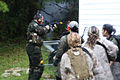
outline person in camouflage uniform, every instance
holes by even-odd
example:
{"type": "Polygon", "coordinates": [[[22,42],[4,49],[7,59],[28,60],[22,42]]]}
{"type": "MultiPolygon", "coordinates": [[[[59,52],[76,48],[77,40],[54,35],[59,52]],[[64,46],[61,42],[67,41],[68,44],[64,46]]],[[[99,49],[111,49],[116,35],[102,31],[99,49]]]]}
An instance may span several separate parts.
{"type": "Polygon", "coordinates": [[[89,36],[86,43],[84,43],[83,47],[85,47],[91,54],[92,55],[97,57],[97,61],[102,65],[100,66],[104,69],[100,70],[104,72],[102,73],[103,75],[101,77],[98,75],[95,76],[95,80],[114,80],[114,78],[111,71],[110,66],[108,59],[108,55],[110,58],[110,59],[114,61],[115,60],[117,56],[116,52],[118,51],[118,47],[112,43],[112,42],[108,40],[103,38],[102,40],[99,36],[99,31],[97,27],[93,26],[89,28],[88,32],[88,36],[89,36]],[[103,79],[100,78],[102,77],[103,79]]]}
{"type": "MultiPolygon", "coordinates": [[[[67,41],[67,35],[63,35],[65,36],[62,36],[59,43],[58,48],[56,51],[56,54],[55,59],[53,64],[55,64],[53,65],[57,67],[56,76],[56,80],[61,80],[60,69],[60,64],[59,64],[61,60],[62,55],[66,52],[69,48],[67,41]]],[[[75,21],[71,21],[68,26],[70,30],[69,29],[70,34],[71,32],[75,32],[78,33],[78,23],[75,21]]]]}
{"type": "MultiPolygon", "coordinates": [[[[83,47],[81,47],[81,38],[80,38],[80,35],[78,33],[72,32],[67,36],[68,44],[70,48],[67,52],[64,53],[63,56],[62,55],[61,62],[60,62],[60,72],[61,72],[61,78],[62,78],[62,80],[77,80],[80,79],[83,80],[83,76],[84,76],[84,78],[86,79],[86,77],[87,77],[88,80],[94,80],[92,79],[93,78],[93,72],[92,72],[92,68],[93,68],[92,56],[88,54],[90,54],[82,50],[83,49],[83,47]],[[84,75],[81,74],[82,71],[84,75]],[[80,64],[84,64],[84,66],[80,64]],[[79,75],[75,73],[79,73],[79,75]],[[84,76],[86,72],[86,76],[84,76]],[[81,56],[80,58],[79,56],[81,56]],[[82,78],[81,78],[82,75],[82,78]],[[83,60],[83,59],[85,59],[83,60]],[[76,61],[78,61],[76,62],[76,61]],[[79,64],[79,63],[81,63],[79,64]],[[84,72],[84,71],[86,71],[84,72]],[[79,58],[78,57],[79,57],[79,58]],[[81,61],[82,60],[82,61],[81,61]],[[84,63],[83,62],[84,62],[84,63]],[[79,77],[78,77],[79,76],[79,77]],[[88,78],[89,78],[89,79],[88,78]]],[[[86,49],[84,48],[84,49],[86,49]]]]}
{"type": "MultiPolygon", "coordinates": [[[[116,32],[116,31],[111,24],[104,24],[102,30],[102,32],[103,36],[107,38],[107,39],[111,41],[116,45],[118,45],[118,42],[117,41],[112,34],[112,32],[116,32]]],[[[112,72],[114,76],[115,80],[120,80],[120,65],[119,54],[120,52],[118,50],[117,55],[118,53],[117,58],[113,63],[112,61],[111,68],[112,72]]]]}
{"type": "Polygon", "coordinates": [[[42,74],[44,69],[43,62],[42,54],[41,52],[41,48],[43,41],[42,39],[43,35],[47,33],[49,29],[49,28],[48,24],[47,26],[41,26],[43,23],[43,17],[38,11],[37,13],[34,17],[34,21],[33,19],[31,23],[30,21],[30,23],[27,30],[27,35],[28,43],[26,49],[29,59],[29,75],[28,80],[40,80],[42,74]]]}

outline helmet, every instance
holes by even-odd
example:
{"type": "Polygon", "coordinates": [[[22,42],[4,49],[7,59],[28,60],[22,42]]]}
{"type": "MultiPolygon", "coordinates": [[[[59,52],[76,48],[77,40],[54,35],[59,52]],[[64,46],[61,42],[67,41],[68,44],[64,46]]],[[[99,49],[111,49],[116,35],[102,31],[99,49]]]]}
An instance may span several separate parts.
{"type": "Polygon", "coordinates": [[[91,36],[89,35],[94,34],[99,35],[99,29],[97,27],[93,26],[91,26],[88,30],[88,36],[91,36]]]}
{"type": "Polygon", "coordinates": [[[75,27],[78,28],[78,23],[75,21],[71,21],[68,25],[69,28],[71,29],[75,27]]]}
{"type": "Polygon", "coordinates": [[[40,11],[36,11],[38,12],[34,15],[34,19],[36,19],[40,21],[42,21],[42,17],[43,17],[41,13],[40,15],[40,11]]]}

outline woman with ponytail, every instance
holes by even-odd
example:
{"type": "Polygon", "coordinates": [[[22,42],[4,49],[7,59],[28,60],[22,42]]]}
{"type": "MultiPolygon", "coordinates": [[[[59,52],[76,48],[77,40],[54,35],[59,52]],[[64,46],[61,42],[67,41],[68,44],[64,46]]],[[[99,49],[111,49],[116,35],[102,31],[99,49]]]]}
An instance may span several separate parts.
{"type": "MultiPolygon", "coordinates": [[[[120,39],[120,36],[115,35],[116,31],[111,24],[104,24],[102,30],[102,35],[105,37],[107,37],[105,38],[111,41],[116,45],[117,45],[119,49],[120,49],[120,41],[119,43],[120,39]]],[[[114,76],[115,80],[120,80],[120,50],[117,52],[117,57],[115,61],[112,62],[111,67],[112,72],[114,76]]],[[[115,52],[115,54],[116,54],[116,53],[115,52]]]]}
{"type": "Polygon", "coordinates": [[[98,68],[98,67],[95,68],[97,69],[93,69],[98,71],[99,72],[94,74],[96,74],[95,77],[96,79],[94,80],[114,80],[109,64],[108,55],[110,59],[114,61],[116,58],[116,54],[114,53],[116,53],[118,49],[116,45],[115,45],[111,42],[106,39],[101,39],[99,36],[99,31],[97,27],[93,26],[89,28],[88,31],[88,37],[87,42],[85,42],[83,47],[87,49],[91,54],[92,55],[95,57],[97,57],[96,63],[97,63],[99,64],[94,64],[95,66],[100,66],[103,68],[99,69],[98,68]]]}

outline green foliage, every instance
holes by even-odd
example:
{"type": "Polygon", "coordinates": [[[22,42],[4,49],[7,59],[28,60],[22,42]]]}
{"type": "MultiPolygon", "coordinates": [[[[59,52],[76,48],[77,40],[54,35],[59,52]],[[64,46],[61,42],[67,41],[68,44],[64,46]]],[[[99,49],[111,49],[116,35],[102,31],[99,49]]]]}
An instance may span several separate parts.
{"type": "MultiPolygon", "coordinates": [[[[21,37],[21,36],[25,37],[26,35],[27,28],[29,23],[33,18],[34,15],[38,9],[44,8],[44,1],[52,1],[50,0],[4,0],[4,2],[2,1],[0,1],[0,11],[5,12],[6,12],[8,13],[1,13],[0,16],[0,41],[4,41],[10,39],[15,39],[17,37],[21,37]],[[9,12],[7,12],[8,10],[9,12]]],[[[67,15],[66,16],[65,20],[61,20],[63,21],[74,20],[78,20],[78,0],[61,0],[61,2],[66,2],[70,4],[70,8],[68,9],[69,11],[67,15]]],[[[59,28],[55,30],[53,34],[54,34],[54,35],[54,37],[58,37],[60,36],[56,35],[55,34],[57,34],[61,35],[63,31],[65,31],[66,22],[65,25],[58,27],[59,28]]],[[[59,0],[55,0],[53,1],[60,2],[60,0],[59,0]]]]}
{"type": "Polygon", "coordinates": [[[79,5],[79,0],[69,0],[68,2],[70,6],[70,8],[68,14],[66,16],[66,20],[71,20],[69,21],[74,20],[78,21],[78,17],[79,13],[78,15],[79,11],[78,13],[79,5]]]}
{"type": "MultiPolygon", "coordinates": [[[[6,42],[6,44],[4,43],[0,43],[0,46],[2,46],[0,49],[0,65],[1,63],[0,68],[0,75],[3,73],[4,73],[4,71],[11,68],[22,67],[27,68],[28,66],[28,59],[27,55],[25,51],[25,44],[26,46],[25,41],[22,42],[17,44],[15,44],[11,43],[13,44],[6,42]]],[[[11,76],[7,78],[5,78],[1,76],[0,76],[0,80],[26,80],[27,78],[27,76],[25,72],[23,72],[22,75],[22,77],[19,77],[11,76]]]]}
{"type": "Polygon", "coordinates": [[[0,1],[0,12],[6,13],[4,12],[9,12],[9,11],[8,7],[6,3],[2,1],[0,1]]]}
{"type": "MultiPolygon", "coordinates": [[[[13,43],[10,42],[0,43],[0,47],[1,45],[0,50],[0,80],[27,80],[28,76],[24,70],[24,72],[20,72],[21,74],[20,78],[19,76],[15,76],[11,75],[12,76],[6,77],[7,78],[1,76],[5,71],[6,70],[11,69],[9,68],[14,68],[18,67],[23,68],[28,68],[29,66],[29,60],[25,49],[26,47],[26,42],[24,39],[20,42],[18,43],[14,42],[16,43],[11,42],[13,43]]],[[[51,79],[55,78],[54,71],[55,73],[56,68],[53,66],[45,66],[44,72],[41,79],[39,80],[44,80],[46,78],[53,78],[51,79]],[[46,77],[47,76],[49,77],[46,77]]],[[[43,51],[45,50],[47,50],[43,47],[42,51],[44,60],[48,58],[49,52],[43,51]]],[[[49,61],[45,61],[45,64],[49,63],[47,62],[49,61]]]]}
{"type": "Polygon", "coordinates": [[[15,37],[26,36],[26,30],[29,23],[32,19],[34,14],[33,12],[35,12],[34,10],[36,9],[36,5],[35,7],[34,4],[30,1],[32,0],[28,1],[30,0],[5,0],[5,1],[8,5],[9,9],[9,13],[1,13],[0,18],[0,27],[1,25],[0,32],[0,41],[3,41],[11,38],[12,39],[17,38],[15,37]]]}

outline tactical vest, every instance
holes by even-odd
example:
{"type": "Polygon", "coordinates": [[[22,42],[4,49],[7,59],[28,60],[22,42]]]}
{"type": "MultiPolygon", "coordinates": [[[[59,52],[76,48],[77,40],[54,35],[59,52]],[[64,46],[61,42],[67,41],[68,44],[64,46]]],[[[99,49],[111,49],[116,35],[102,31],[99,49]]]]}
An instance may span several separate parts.
{"type": "Polygon", "coordinates": [[[89,73],[89,68],[87,62],[86,56],[85,52],[81,49],[83,48],[72,48],[74,49],[70,49],[65,53],[67,53],[70,59],[71,65],[72,66],[75,73],[76,80],[85,80],[89,78],[90,77],[91,77],[89,73]]]}
{"type": "Polygon", "coordinates": [[[36,31],[35,30],[37,26],[38,28],[38,24],[33,21],[33,22],[30,23],[28,27],[27,34],[27,38],[30,43],[34,43],[42,45],[43,41],[42,39],[36,31]]]}

